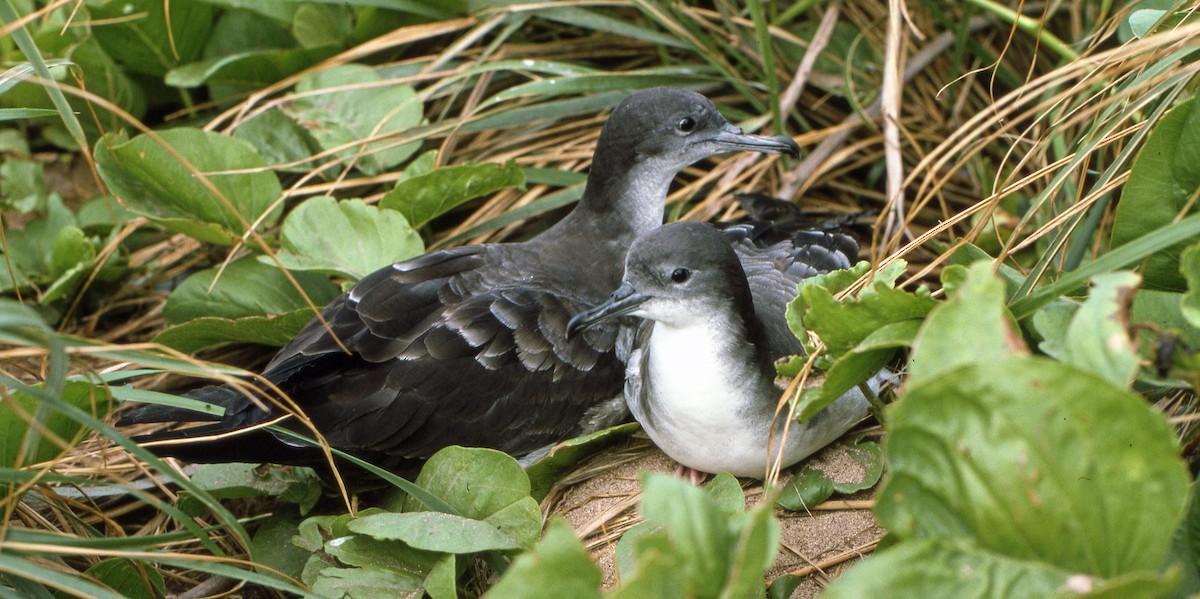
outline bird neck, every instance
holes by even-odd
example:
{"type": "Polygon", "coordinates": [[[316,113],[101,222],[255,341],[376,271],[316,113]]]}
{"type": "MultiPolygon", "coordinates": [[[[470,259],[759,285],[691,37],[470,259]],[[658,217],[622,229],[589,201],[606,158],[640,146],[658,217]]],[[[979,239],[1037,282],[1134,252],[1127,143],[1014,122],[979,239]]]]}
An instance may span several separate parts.
{"type": "Polygon", "coordinates": [[[666,195],[678,169],[654,159],[645,159],[632,152],[608,151],[602,147],[597,150],[582,197],[574,210],[554,227],[544,233],[542,237],[554,238],[575,236],[584,231],[590,231],[594,237],[597,231],[622,246],[622,252],[638,236],[662,225],[666,195]]]}

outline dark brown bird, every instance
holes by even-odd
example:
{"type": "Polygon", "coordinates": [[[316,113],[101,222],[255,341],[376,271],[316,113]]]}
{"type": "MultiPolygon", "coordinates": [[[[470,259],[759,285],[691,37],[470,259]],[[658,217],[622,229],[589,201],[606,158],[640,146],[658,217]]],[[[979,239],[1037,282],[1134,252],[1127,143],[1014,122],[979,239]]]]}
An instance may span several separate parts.
{"type": "MultiPolygon", "coordinates": [[[[329,329],[314,319],[267,365],[262,376],[290,396],[332,446],[396,471],[449,445],[491,447],[515,455],[526,454],[557,441],[609,425],[626,414],[621,394],[624,367],[617,354],[618,323],[598,326],[568,341],[565,330],[572,315],[601,301],[619,284],[626,250],[638,235],[661,226],[668,187],[680,169],[711,155],[740,150],[798,155],[798,146],[790,138],[749,135],[728,123],[705,97],[687,90],[659,88],[634,93],[616,107],[600,134],[584,194],[572,213],[537,238],[526,242],[469,246],[436,252],[386,267],[369,275],[323,310],[329,329]],[[344,352],[329,331],[350,351],[344,352]]],[[[132,411],[121,423],[211,421],[205,425],[142,436],[157,454],[201,462],[229,461],[316,464],[325,461],[320,451],[262,429],[227,435],[287,415],[280,410],[263,411],[232,388],[212,385],[187,395],[225,408],[220,419],[193,411],[150,405],[132,411]]],[[[304,434],[307,430],[290,417],[281,425],[304,434]]]]}

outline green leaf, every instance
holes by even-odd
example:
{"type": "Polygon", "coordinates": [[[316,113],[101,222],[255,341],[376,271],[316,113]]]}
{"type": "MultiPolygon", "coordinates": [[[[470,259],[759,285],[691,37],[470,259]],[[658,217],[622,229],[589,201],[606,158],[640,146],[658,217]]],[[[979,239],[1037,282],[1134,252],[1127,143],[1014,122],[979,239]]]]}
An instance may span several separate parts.
{"type": "Polygon", "coordinates": [[[85,574],[93,577],[122,595],[131,599],[155,599],[165,594],[165,586],[163,578],[159,571],[140,562],[136,562],[126,558],[108,558],[86,569],[85,574]]]}
{"type": "MultiPolygon", "coordinates": [[[[285,314],[306,308],[304,300],[277,267],[261,263],[251,257],[230,263],[212,286],[212,282],[219,269],[206,269],[189,276],[169,297],[163,309],[164,318],[170,325],[205,316],[235,318],[273,314],[285,314]]],[[[315,273],[296,272],[291,274],[316,306],[321,307],[338,295],[338,289],[325,277],[315,273]]]]}
{"type": "Polygon", "coordinates": [[[903,397],[892,409],[885,445],[890,472],[879,495],[876,513],[883,525],[902,537],[937,537],[965,540],[986,550],[1020,559],[1036,559],[1065,570],[1107,577],[1156,568],[1162,563],[1172,533],[1186,506],[1190,476],[1177,454],[1177,441],[1165,418],[1138,396],[1102,378],[1046,358],[1022,356],[969,363],[912,381],[903,397]],[[1103,498],[1103,509],[1097,509],[1096,499],[1103,498]]]}
{"type": "Polygon", "coordinates": [[[108,137],[99,141],[94,150],[99,173],[111,190],[120,197],[131,211],[148,217],[171,229],[210,243],[231,245],[238,241],[248,225],[261,218],[260,226],[270,226],[277,218],[280,210],[270,206],[283,193],[274,173],[264,169],[265,163],[250,144],[231,137],[201,130],[182,128],[158,132],[160,139],[209,181],[225,200],[215,195],[182,163],[166,148],[146,134],[128,140],[118,137],[108,137]]]}
{"type": "Polygon", "coordinates": [[[501,509],[483,520],[500,532],[512,539],[523,549],[532,549],[536,543],[542,527],[542,515],[537,500],[531,497],[525,497],[501,509]]]}
{"type": "Polygon", "coordinates": [[[437,561],[426,577],[423,584],[426,592],[432,599],[457,599],[457,568],[455,555],[445,555],[437,561]]]}
{"type": "Polygon", "coordinates": [[[50,256],[50,274],[56,277],[60,276],[81,263],[90,263],[96,256],[96,249],[91,243],[82,229],[74,226],[68,226],[59,230],[51,247],[50,256]]]}
{"type": "Polygon", "coordinates": [[[489,163],[460,165],[441,168],[425,174],[409,177],[397,183],[396,187],[385,195],[380,202],[380,207],[400,211],[414,227],[419,228],[434,218],[469,200],[491,194],[502,189],[524,186],[525,178],[521,167],[511,160],[502,166],[489,163]]]}
{"type": "Polygon", "coordinates": [[[26,288],[31,282],[43,283],[52,280],[50,258],[54,242],[60,231],[75,224],[75,217],[63,204],[61,200],[55,195],[48,198],[46,216],[29,222],[22,230],[5,230],[9,252],[1,257],[9,263],[15,272],[15,282],[9,275],[8,266],[0,263],[0,292],[5,292],[16,287],[26,288]]]}
{"type": "MultiPolygon", "coordinates": [[[[1042,562],[1028,561],[997,554],[965,544],[941,539],[924,539],[905,543],[877,553],[834,580],[820,596],[824,599],[836,599],[870,597],[971,597],[977,599],[1006,599],[1016,597],[1058,597],[1064,591],[1073,573],[1042,562]]],[[[1095,584],[1094,578],[1080,577],[1080,583],[1090,586],[1095,584]]]]}
{"type": "Polygon", "coordinates": [[[846,450],[851,459],[863,467],[863,478],[856,480],[849,480],[834,483],[834,490],[841,494],[852,494],[872,487],[880,480],[885,462],[882,449],[877,443],[869,442],[857,442],[852,446],[848,446],[846,450]]]}
{"type": "MultiPolygon", "coordinates": [[[[67,415],[48,408],[32,395],[16,390],[9,390],[0,396],[0,467],[20,467],[52,460],[63,453],[67,449],[38,432],[45,430],[70,446],[73,442],[77,442],[85,431],[80,423],[67,415]],[[30,441],[32,445],[22,456],[21,447],[30,441]],[[40,423],[37,427],[30,427],[30,420],[40,423]]],[[[111,407],[111,399],[104,387],[80,381],[66,381],[61,393],[61,399],[69,404],[101,418],[111,407]]]]}
{"type": "Polygon", "coordinates": [[[195,87],[206,84],[217,90],[217,96],[233,95],[240,89],[255,89],[293,75],[336,54],[337,47],[307,48],[265,49],[235,53],[190,63],[170,70],[164,78],[164,83],[174,87],[195,87]]]}
{"type": "Polygon", "coordinates": [[[1004,305],[1005,289],[1003,284],[992,272],[992,265],[983,260],[970,266],[967,279],[954,296],[930,312],[915,340],[908,364],[910,384],[963,364],[994,363],[1024,349],[1020,336],[1011,328],[1004,305]]]}
{"type": "Polygon", "coordinates": [[[836,359],[850,351],[879,328],[890,323],[924,317],[936,303],[924,287],[914,293],[894,288],[895,281],[904,272],[905,262],[898,259],[877,272],[873,281],[855,295],[839,302],[832,297],[870,270],[869,264],[862,262],[851,269],[803,280],[799,287],[799,296],[788,305],[787,316],[789,325],[801,340],[806,339],[805,331],[813,331],[821,338],[830,354],[836,359]]]}
{"type": "Polygon", "coordinates": [[[196,486],[208,492],[214,497],[223,499],[266,496],[282,498],[298,502],[314,503],[321,493],[320,480],[310,468],[278,466],[244,463],[222,463],[218,464],[200,464],[191,478],[196,486]]]}
{"type": "Polygon", "coordinates": [[[704,491],[670,476],[649,473],[643,477],[643,497],[641,509],[647,521],[663,526],[676,548],[684,581],[685,594],[695,595],[723,587],[729,567],[729,547],[735,540],[730,533],[725,516],[704,491]]]}
{"type": "Polygon", "coordinates": [[[679,558],[665,530],[655,525],[644,522],[627,531],[620,539],[616,553],[616,559],[621,582],[620,587],[608,595],[608,599],[685,599],[684,586],[678,566],[679,558]]]}
{"type": "Polygon", "coordinates": [[[728,517],[738,516],[744,513],[746,500],[744,493],[736,478],[726,472],[716,474],[703,488],[720,511],[728,517]]]}
{"type": "Polygon", "coordinates": [[[1078,367],[1108,378],[1119,385],[1129,385],[1139,369],[1139,358],[1131,338],[1128,319],[1133,297],[1141,278],[1137,275],[1124,270],[1093,277],[1093,286],[1088,297],[1075,313],[1067,330],[1065,340],[1067,362],[1078,367]]]}
{"type": "Polygon", "coordinates": [[[162,75],[172,67],[189,62],[199,55],[213,23],[214,9],[204,2],[176,2],[166,3],[155,0],[124,0],[120,2],[99,3],[88,6],[92,21],[99,23],[91,28],[91,33],[110,54],[131,71],[152,76],[162,75]]]}
{"type": "Polygon", "coordinates": [[[811,462],[807,463],[785,487],[777,502],[780,506],[793,511],[805,511],[812,506],[827,500],[835,493],[850,494],[872,487],[877,483],[882,475],[884,462],[882,451],[878,444],[871,442],[860,442],[838,451],[844,451],[849,458],[862,466],[862,477],[856,480],[834,481],[816,465],[811,462]]]}
{"type": "Polygon", "coordinates": [[[1166,562],[1167,566],[1180,568],[1182,584],[1170,598],[1179,599],[1196,596],[1200,591],[1200,495],[1196,494],[1194,488],[1187,513],[1173,537],[1166,562]]]}
{"type": "Polygon", "coordinates": [[[310,48],[328,46],[343,46],[352,32],[354,15],[346,6],[304,3],[297,7],[292,20],[292,33],[303,48],[310,48]]]}
{"type": "Polygon", "coordinates": [[[278,166],[277,169],[292,172],[307,172],[315,166],[309,158],[321,151],[318,144],[307,131],[285,115],[281,110],[274,108],[243,122],[234,132],[234,137],[244,140],[254,145],[262,157],[271,165],[290,165],[286,167],[278,166]]]}
{"type": "Polygon", "coordinates": [[[526,471],[531,483],[531,495],[534,499],[541,500],[549,493],[553,485],[565,474],[570,471],[585,458],[599,451],[613,442],[630,434],[639,429],[640,425],[635,422],[631,422],[604,429],[591,434],[561,442],[552,447],[547,455],[528,467],[526,471]]]}
{"type": "Polygon", "coordinates": [[[424,594],[422,581],[414,576],[400,572],[373,567],[371,568],[326,568],[320,571],[318,578],[311,586],[314,591],[323,597],[351,597],[355,599],[421,599],[424,594]]]}
{"type": "Polygon", "coordinates": [[[581,542],[577,539],[571,526],[560,518],[550,520],[543,537],[534,550],[517,557],[503,577],[485,596],[489,599],[599,599],[601,595],[599,589],[602,579],[602,572],[591,560],[581,542]]]}
{"type": "Polygon", "coordinates": [[[1187,291],[1181,300],[1181,307],[1182,315],[1194,329],[1200,329],[1200,244],[1190,246],[1181,256],[1181,272],[1187,281],[1187,291]]]}
{"type": "Polygon", "coordinates": [[[731,548],[731,560],[725,586],[719,595],[720,599],[737,599],[763,596],[765,588],[763,577],[766,569],[770,567],[775,560],[779,545],[781,533],[781,526],[772,513],[771,503],[760,505],[749,512],[743,522],[741,531],[731,548]]]}
{"type": "MultiPolygon", "coordinates": [[[[278,260],[290,270],[309,270],[342,275],[356,281],[378,269],[393,263],[419,255],[425,250],[422,240],[399,212],[369,206],[356,199],[339,202],[328,196],[310,198],[298,206],[285,219],[281,232],[282,251],[278,253],[278,260]]],[[[259,261],[269,261],[267,257],[260,257],[259,261]]]]}
{"type": "MultiPolygon", "coordinates": [[[[489,449],[452,446],[438,451],[427,461],[417,479],[416,484],[447,502],[464,517],[477,520],[483,520],[505,508],[529,497],[530,485],[527,475],[516,460],[503,452],[489,449]]],[[[424,506],[410,496],[403,507],[406,512],[421,511],[424,506]]]]}
{"type": "Polygon", "coordinates": [[[777,501],[780,506],[788,510],[800,512],[805,511],[810,507],[825,501],[834,494],[834,482],[823,472],[807,464],[784,488],[777,501]]]}
{"type": "MultiPolygon", "coordinates": [[[[1196,189],[1200,187],[1200,101],[1193,99],[1172,108],[1157,124],[1136,156],[1118,203],[1112,229],[1111,245],[1115,248],[1174,222],[1190,203],[1196,189]]],[[[1180,291],[1184,290],[1185,282],[1179,271],[1180,255],[1187,244],[1177,244],[1148,256],[1143,273],[1146,287],[1180,291]]]]}
{"type": "Polygon", "coordinates": [[[369,86],[383,80],[373,69],[360,65],[344,65],[307,74],[297,85],[295,97],[281,108],[298,123],[307,129],[325,151],[352,144],[338,153],[344,158],[354,157],[356,166],[365,173],[374,175],[401,164],[419,150],[419,140],[398,145],[392,139],[421,124],[424,106],[412,87],[405,85],[369,86]],[[364,143],[368,139],[380,139],[364,143]]]}
{"type": "Polygon", "coordinates": [[[384,540],[399,540],[414,548],[423,550],[459,554],[498,550],[510,550],[520,548],[515,541],[488,524],[477,520],[433,512],[385,513],[361,517],[348,524],[351,531],[384,540]]]}
{"type": "Polygon", "coordinates": [[[251,539],[252,554],[256,563],[278,570],[291,577],[299,579],[304,565],[311,553],[295,545],[290,541],[298,532],[299,521],[293,516],[275,513],[261,523],[251,539]]]}
{"type": "Polygon", "coordinates": [[[43,166],[37,161],[11,158],[0,165],[0,206],[7,210],[13,210],[23,213],[44,209],[49,195],[43,176],[43,166]]]}
{"type": "Polygon", "coordinates": [[[897,349],[911,346],[922,323],[918,318],[885,324],[869,334],[853,348],[837,359],[829,369],[821,384],[820,391],[815,400],[803,401],[797,409],[797,417],[802,422],[806,422],[821,410],[830,405],[843,395],[879,373],[895,354],[897,349]]]}
{"type": "Polygon", "coordinates": [[[292,340],[314,316],[313,311],[305,306],[287,313],[233,318],[209,317],[198,317],[167,328],[154,337],[154,341],[188,354],[231,343],[251,343],[276,347],[282,347],[292,340]]]}

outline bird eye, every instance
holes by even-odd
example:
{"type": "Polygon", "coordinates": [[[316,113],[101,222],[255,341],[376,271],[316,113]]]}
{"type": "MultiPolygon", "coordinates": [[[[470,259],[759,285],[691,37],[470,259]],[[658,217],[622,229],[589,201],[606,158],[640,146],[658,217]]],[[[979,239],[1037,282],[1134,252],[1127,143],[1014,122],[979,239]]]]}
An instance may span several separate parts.
{"type": "Polygon", "coordinates": [[[689,117],[683,117],[677,124],[677,129],[682,132],[689,133],[694,130],[696,126],[696,122],[693,118],[689,117]]]}
{"type": "Polygon", "coordinates": [[[691,275],[691,271],[685,268],[677,268],[672,272],[671,276],[671,280],[675,283],[682,283],[687,281],[691,275]]]}

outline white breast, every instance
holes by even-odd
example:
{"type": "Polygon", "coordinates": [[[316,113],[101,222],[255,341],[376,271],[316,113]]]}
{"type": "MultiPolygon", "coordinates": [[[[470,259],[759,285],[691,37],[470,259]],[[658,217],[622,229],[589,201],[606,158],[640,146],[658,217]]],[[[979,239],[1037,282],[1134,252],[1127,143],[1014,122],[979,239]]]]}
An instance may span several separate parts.
{"type": "MultiPolygon", "coordinates": [[[[733,334],[718,323],[709,322],[702,325],[674,328],[657,323],[646,347],[647,356],[642,365],[641,384],[647,386],[640,398],[626,390],[631,410],[653,441],[671,458],[688,467],[707,472],[729,472],[737,476],[763,477],[768,463],[768,446],[775,406],[782,392],[752,364],[746,363],[744,335],[733,334]]],[[[793,423],[788,432],[783,459],[784,467],[793,464],[836,439],[866,415],[868,402],[856,388],[805,424],[793,423]]],[[[777,452],[782,425],[781,416],[770,452],[777,452]]]]}

